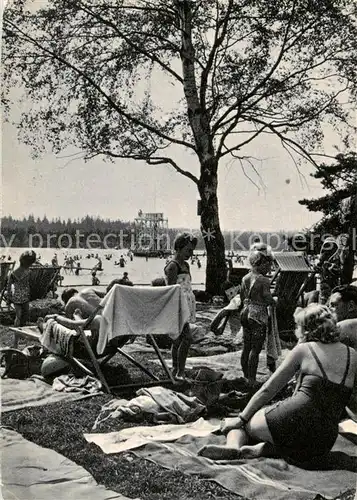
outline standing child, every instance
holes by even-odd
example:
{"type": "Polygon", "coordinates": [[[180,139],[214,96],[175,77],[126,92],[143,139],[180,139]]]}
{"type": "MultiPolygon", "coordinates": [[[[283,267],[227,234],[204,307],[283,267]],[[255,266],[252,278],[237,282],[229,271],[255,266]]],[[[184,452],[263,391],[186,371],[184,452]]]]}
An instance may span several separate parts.
{"type": "Polygon", "coordinates": [[[173,374],[176,378],[184,378],[185,365],[191,341],[191,332],[189,323],[195,323],[196,319],[196,306],[195,297],[192,290],[190,268],[187,260],[190,259],[197,244],[197,238],[190,234],[185,232],[177,236],[174,242],[174,247],[175,253],[174,258],[164,267],[165,279],[167,285],[180,284],[187,300],[190,311],[190,317],[189,322],[184,327],[179,337],[173,342],[172,351],[173,374]]]}
{"type": "Polygon", "coordinates": [[[96,274],[96,271],[93,271],[92,274],[92,286],[96,286],[100,285],[100,281],[96,274]]]}
{"type": "Polygon", "coordinates": [[[30,290],[30,266],[36,262],[36,255],[33,250],[23,252],[19,258],[20,266],[11,273],[8,280],[8,296],[10,300],[14,305],[15,309],[15,319],[14,326],[23,326],[27,323],[29,314],[30,290]]]}
{"type": "Polygon", "coordinates": [[[275,306],[275,301],[270,291],[270,281],[266,276],[271,268],[273,258],[266,245],[260,244],[259,249],[253,247],[249,255],[249,262],[252,269],[242,280],[241,293],[241,300],[243,305],[243,309],[241,315],[241,321],[243,329],[243,349],[241,357],[241,364],[244,376],[248,379],[250,383],[255,383],[259,357],[264,344],[266,337],[268,322],[268,306],[275,306]]]}

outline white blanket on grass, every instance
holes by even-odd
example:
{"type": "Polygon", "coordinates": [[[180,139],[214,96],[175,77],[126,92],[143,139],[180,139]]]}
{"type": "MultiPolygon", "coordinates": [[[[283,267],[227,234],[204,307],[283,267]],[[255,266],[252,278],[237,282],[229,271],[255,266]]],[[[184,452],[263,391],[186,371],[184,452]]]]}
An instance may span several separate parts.
{"type": "Polygon", "coordinates": [[[180,335],[184,324],[188,322],[190,313],[187,302],[180,285],[153,287],[114,285],[110,292],[105,296],[101,303],[103,307],[97,350],[99,354],[103,353],[108,342],[116,336],[127,335],[167,334],[174,339],[180,335]]]}
{"type": "Polygon", "coordinates": [[[140,447],[150,442],[167,442],[174,441],[185,435],[189,435],[197,437],[203,437],[207,436],[213,432],[218,431],[220,427],[220,422],[218,419],[209,421],[199,418],[196,422],[178,425],[172,424],[168,424],[153,426],[142,426],[123,429],[117,432],[103,433],[84,434],[84,438],[90,443],[94,443],[100,447],[105,454],[119,453],[140,447]]]}

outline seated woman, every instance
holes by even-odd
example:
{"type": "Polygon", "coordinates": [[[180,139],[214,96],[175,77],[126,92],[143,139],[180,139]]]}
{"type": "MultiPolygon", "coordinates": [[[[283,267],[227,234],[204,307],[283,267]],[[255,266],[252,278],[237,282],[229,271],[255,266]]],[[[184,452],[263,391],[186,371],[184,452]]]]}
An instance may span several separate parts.
{"type": "Polygon", "coordinates": [[[349,402],[353,388],[357,383],[357,355],[355,351],[339,341],[335,319],[327,307],[319,304],[311,304],[306,309],[298,311],[295,315],[297,337],[299,342],[272,376],[253,397],[239,417],[226,419],[221,427],[221,432],[228,432],[226,446],[207,445],[199,450],[200,455],[216,460],[267,456],[274,457],[281,456],[298,463],[309,462],[317,458],[323,457],[331,450],[338,435],[338,425],[342,412],[349,402]],[[290,380],[299,371],[299,380],[293,396],[270,406],[264,407],[290,380]]]}

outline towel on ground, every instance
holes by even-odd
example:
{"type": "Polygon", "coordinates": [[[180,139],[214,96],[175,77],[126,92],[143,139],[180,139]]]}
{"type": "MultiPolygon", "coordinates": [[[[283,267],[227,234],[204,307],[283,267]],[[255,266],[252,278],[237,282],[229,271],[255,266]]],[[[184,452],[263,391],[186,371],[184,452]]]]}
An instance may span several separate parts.
{"type": "Polygon", "coordinates": [[[99,354],[103,353],[108,342],[118,335],[129,335],[168,334],[171,338],[176,339],[189,319],[190,313],[186,300],[180,285],[157,287],[146,287],[138,286],[132,287],[121,285],[115,285],[100,303],[103,307],[97,350],[99,354]]]}
{"type": "Polygon", "coordinates": [[[267,334],[266,347],[266,356],[270,359],[275,361],[282,355],[281,343],[279,335],[277,320],[276,311],[276,307],[269,306],[268,309],[269,318],[270,318],[267,334]]]}
{"type": "Polygon", "coordinates": [[[1,438],[0,442],[2,482],[1,488],[2,498],[6,500],[44,500],[52,498],[58,500],[86,500],[90,499],[101,500],[129,500],[128,498],[97,483],[90,473],[64,456],[48,448],[41,447],[25,439],[17,432],[5,428],[1,429],[1,438]]]}
{"type": "Polygon", "coordinates": [[[1,410],[3,413],[20,409],[56,403],[64,401],[73,401],[87,398],[102,393],[89,394],[82,391],[77,393],[59,392],[53,390],[52,385],[48,384],[41,376],[34,375],[25,380],[12,379],[10,378],[1,380],[1,410]]]}
{"type": "Polygon", "coordinates": [[[151,415],[153,421],[157,423],[164,422],[168,422],[181,424],[195,420],[206,409],[195,396],[188,396],[171,390],[167,388],[158,386],[159,387],[145,388],[139,389],[136,393],[136,397],[130,400],[120,399],[115,399],[110,401],[103,406],[93,426],[94,431],[106,420],[111,419],[121,418],[138,421],[148,415],[151,415]]]}
{"type": "Polygon", "coordinates": [[[84,434],[84,438],[90,443],[94,443],[100,447],[105,454],[118,453],[140,447],[150,442],[160,441],[164,443],[176,440],[183,436],[188,435],[199,437],[203,437],[219,430],[219,420],[206,421],[202,417],[195,422],[177,425],[175,424],[163,424],[155,426],[142,426],[127,428],[116,432],[102,433],[84,434]]]}
{"type": "Polygon", "coordinates": [[[54,320],[56,319],[50,318],[44,325],[44,331],[40,339],[41,344],[49,351],[52,353],[68,357],[69,356],[73,356],[73,340],[78,336],[77,332],[61,325],[54,320]]]}
{"type": "Polygon", "coordinates": [[[141,447],[133,450],[135,455],[153,462],[165,468],[188,474],[198,475],[201,479],[213,480],[233,493],[250,500],[314,500],[318,494],[327,499],[335,498],[342,492],[356,488],[357,454],[357,446],[340,435],[337,440],[333,449],[323,463],[317,464],[311,469],[299,467],[288,463],[283,459],[262,457],[253,459],[225,461],[214,461],[197,455],[198,448],[208,444],[223,444],[226,440],[225,436],[213,434],[201,437],[187,434],[173,442],[166,442],[152,441],[141,447]]]}
{"type": "Polygon", "coordinates": [[[156,386],[158,387],[144,388],[137,390],[137,396],[144,395],[149,396],[160,406],[161,410],[171,415],[178,424],[193,421],[205,410],[205,406],[201,404],[197,398],[193,396],[186,396],[185,394],[179,393],[164,387],[156,386]]]}
{"type": "Polygon", "coordinates": [[[93,377],[88,375],[83,377],[78,378],[72,375],[63,375],[56,377],[53,381],[52,388],[57,391],[67,393],[72,392],[86,394],[97,393],[101,391],[102,385],[100,381],[93,377]]]}

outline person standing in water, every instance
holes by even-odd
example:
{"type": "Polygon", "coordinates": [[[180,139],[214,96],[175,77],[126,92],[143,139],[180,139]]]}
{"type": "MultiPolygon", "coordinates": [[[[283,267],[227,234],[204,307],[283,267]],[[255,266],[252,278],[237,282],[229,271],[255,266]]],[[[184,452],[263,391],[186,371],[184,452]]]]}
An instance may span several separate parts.
{"type": "Polygon", "coordinates": [[[174,242],[174,247],[175,253],[174,258],[164,267],[165,279],[167,285],[180,284],[186,298],[190,311],[189,323],[187,323],[185,325],[179,337],[173,342],[172,349],[173,376],[182,380],[185,375],[185,367],[190,345],[192,341],[190,327],[190,323],[195,323],[196,319],[196,304],[195,297],[192,290],[190,268],[187,261],[192,257],[195,248],[197,244],[197,239],[192,234],[185,232],[177,236],[174,242]]]}

